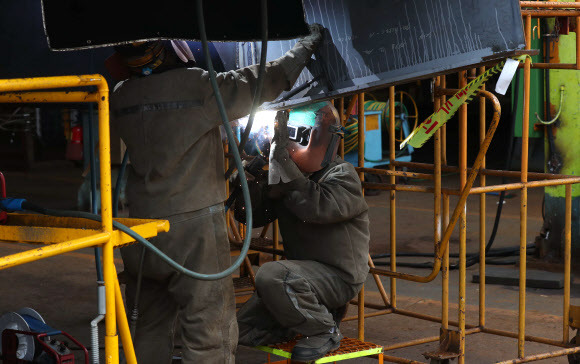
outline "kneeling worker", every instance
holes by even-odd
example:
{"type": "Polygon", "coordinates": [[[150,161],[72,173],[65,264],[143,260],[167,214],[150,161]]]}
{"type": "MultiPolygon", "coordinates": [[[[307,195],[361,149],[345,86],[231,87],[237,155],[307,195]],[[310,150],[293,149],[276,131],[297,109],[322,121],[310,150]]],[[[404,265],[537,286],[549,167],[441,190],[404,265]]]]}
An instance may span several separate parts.
{"type": "MultiPolygon", "coordinates": [[[[291,111],[289,115],[283,112],[277,113],[275,133],[270,150],[269,186],[255,190],[251,201],[259,201],[263,206],[253,206],[257,214],[266,214],[269,220],[278,219],[287,260],[269,262],[261,266],[256,276],[256,292],[238,313],[240,336],[239,343],[248,346],[267,345],[291,339],[299,334],[303,336],[292,350],[292,359],[296,361],[313,361],[338,348],[342,337],[338,326],[346,311],[347,304],[360,290],[368,273],[369,230],[368,207],[363,196],[360,180],[353,166],[337,157],[337,149],[342,135],[337,110],[328,102],[321,102],[291,111]]],[[[265,216],[257,216],[256,220],[263,220],[265,216]]]]}

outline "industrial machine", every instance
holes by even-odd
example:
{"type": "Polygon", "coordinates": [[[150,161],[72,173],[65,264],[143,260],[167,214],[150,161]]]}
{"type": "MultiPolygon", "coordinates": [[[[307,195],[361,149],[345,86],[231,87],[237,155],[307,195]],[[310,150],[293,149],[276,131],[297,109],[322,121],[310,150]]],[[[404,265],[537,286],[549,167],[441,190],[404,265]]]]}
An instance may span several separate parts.
{"type": "Polygon", "coordinates": [[[83,345],[66,332],[49,327],[40,314],[31,308],[24,308],[14,312],[9,312],[0,316],[0,325],[1,341],[0,352],[2,363],[7,364],[75,364],[75,351],[81,351],[84,358],[84,363],[89,364],[88,351],[83,345]],[[66,341],[62,337],[67,339],[74,344],[74,348],[66,341]]]}
{"type": "MultiPolygon", "coordinates": [[[[388,151],[388,138],[389,102],[382,102],[374,100],[364,102],[365,158],[365,166],[371,168],[377,166],[389,164],[388,151]]],[[[395,94],[395,140],[399,142],[403,141],[418,124],[418,109],[415,100],[406,91],[400,91],[395,94]]],[[[351,115],[346,125],[345,142],[345,160],[358,167],[358,120],[356,115],[351,115]]],[[[397,152],[396,157],[397,161],[409,162],[414,149],[411,145],[406,145],[403,149],[397,152]]]]}

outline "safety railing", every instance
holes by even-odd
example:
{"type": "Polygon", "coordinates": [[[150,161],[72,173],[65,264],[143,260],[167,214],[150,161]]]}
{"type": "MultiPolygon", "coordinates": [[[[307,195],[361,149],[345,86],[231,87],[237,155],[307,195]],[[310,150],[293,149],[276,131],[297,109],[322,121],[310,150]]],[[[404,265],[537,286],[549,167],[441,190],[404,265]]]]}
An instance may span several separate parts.
{"type": "MultiPolygon", "coordinates": [[[[105,78],[100,75],[73,76],[9,79],[0,80],[0,103],[85,103],[92,102],[98,104],[99,126],[99,148],[102,224],[83,219],[50,217],[36,215],[8,214],[7,225],[0,225],[0,241],[11,242],[43,243],[47,245],[16,254],[0,257],[0,270],[88,247],[103,246],[103,271],[104,275],[106,312],[105,354],[107,363],[119,364],[119,352],[118,327],[127,363],[137,364],[114,262],[113,249],[135,241],[113,228],[110,156],[109,107],[109,90],[105,78]],[[52,89],[65,89],[95,86],[98,91],[45,91],[52,89]]],[[[170,224],[166,221],[154,220],[119,219],[145,238],[156,236],[159,232],[167,232],[170,224]]]]}

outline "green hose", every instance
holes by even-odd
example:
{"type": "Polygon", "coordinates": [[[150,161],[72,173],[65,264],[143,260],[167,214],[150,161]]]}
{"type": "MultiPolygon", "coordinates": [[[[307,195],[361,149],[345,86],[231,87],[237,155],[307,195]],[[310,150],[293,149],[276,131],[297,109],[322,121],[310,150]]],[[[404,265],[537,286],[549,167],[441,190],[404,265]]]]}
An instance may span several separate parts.
{"type": "MultiPolygon", "coordinates": [[[[136,232],[132,230],[128,227],[116,221],[113,221],[113,227],[128,235],[157,255],[164,261],[178,272],[195,279],[204,280],[216,280],[224,278],[232,274],[234,270],[238,268],[241,263],[236,266],[235,264],[223,271],[215,274],[203,274],[192,271],[182,266],[170,258],[154,245],[136,232]]],[[[99,215],[81,211],[56,210],[43,208],[26,201],[22,203],[22,209],[35,212],[46,215],[62,217],[82,218],[98,222],[102,222],[102,217],[99,215]]],[[[246,256],[244,252],[240,257],[246,256]]]]}

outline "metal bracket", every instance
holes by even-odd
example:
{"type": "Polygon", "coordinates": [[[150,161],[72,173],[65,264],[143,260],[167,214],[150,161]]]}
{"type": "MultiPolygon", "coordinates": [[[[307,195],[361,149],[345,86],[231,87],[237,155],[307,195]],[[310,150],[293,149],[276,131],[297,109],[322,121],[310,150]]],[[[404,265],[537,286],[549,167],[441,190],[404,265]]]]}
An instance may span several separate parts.
{"type": "Polygon", "coordinates": [[[441,328],[440,345],[439,350],[432,352],[428,352],[423,354],[424,358],[430,359],[430,364],[446,364],[450,363],[450,360],[454,359],[460,356],[460,334],[458,330],[445,329],[441,328]]]}

